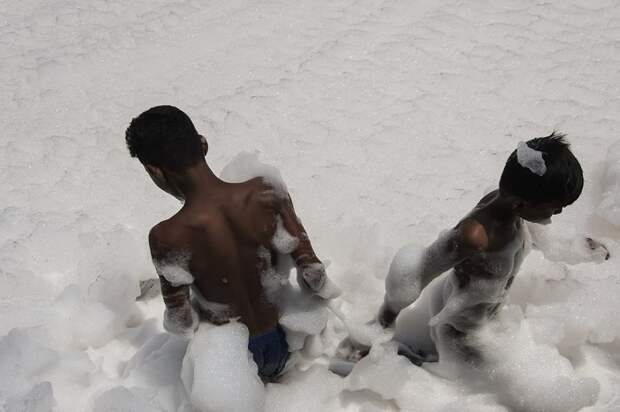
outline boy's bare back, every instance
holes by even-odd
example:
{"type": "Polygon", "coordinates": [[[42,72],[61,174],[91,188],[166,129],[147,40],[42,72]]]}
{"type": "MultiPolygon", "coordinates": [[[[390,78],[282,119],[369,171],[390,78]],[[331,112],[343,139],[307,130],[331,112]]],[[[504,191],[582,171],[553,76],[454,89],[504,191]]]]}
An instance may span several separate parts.
{"type": "MultiPolygon", "coordinates": [[[[276,227],[276,214],[283,206],[285,200],[259,178],[237,184],[224,183],[209,196],[186,205],[174,216],[156,225],[150,233],[149,240],[154,259],[164,262],[179,256],[188,256],[187,270],[194,277],[193,288],[208,302],[227,306],[226,317],[237,318],[249,327],[251,336],[259,335],[274,328],[278,321],[278,308],[266,299],[261,281],[261,274],[268,263],[258,251],[262,248],[271,251],[271,243],[276,227]]],[[[212,313],[202,305],[203,313],[213,323],[222,323],[221,313],[212,313]]]]}

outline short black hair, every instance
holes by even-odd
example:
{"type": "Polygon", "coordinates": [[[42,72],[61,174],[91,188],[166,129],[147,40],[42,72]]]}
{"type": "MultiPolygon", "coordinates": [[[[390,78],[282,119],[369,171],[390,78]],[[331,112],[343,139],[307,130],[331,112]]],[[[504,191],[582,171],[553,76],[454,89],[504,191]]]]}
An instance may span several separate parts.
{"type": "Polygon", "coordinates": [[[541,177],[519,163],[516,149],[509,157],[500,180],[500,190],[519,197],[534,204],[560,202],[564,207],[573,203],[579,198],[583,188],[583,172],[580,164],[570,150],[570,145],[565,139],[565,135],[555,131],[548,136],[531,139],[526,144],[532,149],[541,152],[546,166],[546,171],[541,177]]]}
{"type": "Polygon", "coordinates": [[[179,172],[196,163],[202,158],[201,139],[190,118],[181,110],[176,107],[164,105],[151,108],[132,120],[126,131],[125,138],[131,156],[139,159],[142,164],[146,164],[179,172]]]}

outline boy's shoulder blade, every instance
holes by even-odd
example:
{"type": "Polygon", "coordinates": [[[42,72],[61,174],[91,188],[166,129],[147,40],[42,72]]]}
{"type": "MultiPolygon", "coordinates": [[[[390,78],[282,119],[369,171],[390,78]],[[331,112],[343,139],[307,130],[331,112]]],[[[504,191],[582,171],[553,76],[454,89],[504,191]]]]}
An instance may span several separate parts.
{"type": "Polygon", "coordinates": [[[169,248],[170,241],[168,233],[169,231],[167,221],[162,221],[151,228],[148,238],[149,244],[153,257],[162,257],[170,247],[169,248]]]}
{"type": "Polygon", "coordinates": [[[460,236],[463,242],[468,246],[473,249],[482,251],[487,249],[489,244],[488,234],[484,226],[474,218],[467,218],[460,223],[459,228],[460,236]]]}

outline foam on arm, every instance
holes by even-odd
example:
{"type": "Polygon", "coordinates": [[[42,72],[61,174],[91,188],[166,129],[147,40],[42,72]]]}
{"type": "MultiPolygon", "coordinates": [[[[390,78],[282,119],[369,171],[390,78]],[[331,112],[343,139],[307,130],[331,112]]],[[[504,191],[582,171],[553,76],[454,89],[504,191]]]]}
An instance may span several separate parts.
{"type": "Polygon", "coordinates": [[[288,250],[296,265],[298,282],[301,287],[326,299],[333,298],[339,295],[341,291],[326,275],[325,267],[316,255],[313,249],[308,236],[302,224],[296,215],[293,206],[290,196],[283,200],[279,209],[278,226],[281,222],[281,229],[277,227],[275,239],[284,239],[288,237],[277,234],[279,230],[283,231],[289,236],[298,240],[294,246],[291,242],[285,242],[291,245],[288,250]]]}
{"type": "Polygon", "coordinates": [[[538,224],[525,221],[524,227],[530,235],[532,247],[542,252],[546,259],[557,262],[561,262],[569,264],[576,264],[590,262],[602,262],[610,257],[607,247],[602,243],[583,234],[578,232],[574,227],[551,228],[538,224]]]}
{"type": "Polygon", "coordinates": [[[178,255],[175,259],[165,258],[171,254],[169,249],[163,244],[156,233],[156,227],[149,233],[149,243],[154,265],[160,280],[162,296],[166,307],[163,324],[165,330],[171,333],[188,337],[193,336],[193,332],[198,328],[199,318],[191,304],[190,295],[190,286],[193,282],[193,278],[187,268],[187,256],[178,255]]]}
{"type": "Polygon", "coordinates": [[[166,308],[164,315],[164,320],[163,325],[165,330],[173,334],[191,337],[198,326],[199,318],[195,310],[191,304],[190,297],[190,285],[184,285],[175,287],[161,275],[160,277],[162,295],[166,308]]]}

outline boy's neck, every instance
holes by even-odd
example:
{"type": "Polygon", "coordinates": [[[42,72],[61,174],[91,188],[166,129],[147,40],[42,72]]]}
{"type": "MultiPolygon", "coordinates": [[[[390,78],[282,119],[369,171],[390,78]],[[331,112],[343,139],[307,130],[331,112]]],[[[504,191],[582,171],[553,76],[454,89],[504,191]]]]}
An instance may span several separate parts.
{"type": "Polygon", "coordinates": [[[509,196],[504,195],[498,192],[497,196],[492,200],[488,206],[491,210],[494,215],[499,219],[506,222],[518,220],[520,218],[515,207],[514,208],[515,203],[514,199],[509,196]]]}
{"type": "Polygon", "coordinates": [[[178,177],[175,182],[184,196],[186,204],[201,198],[208,198],[213,192],[218,190],[225,183],[217,177],[204,160],[197,164],[185,170],[182,176],[178,177]]]}

